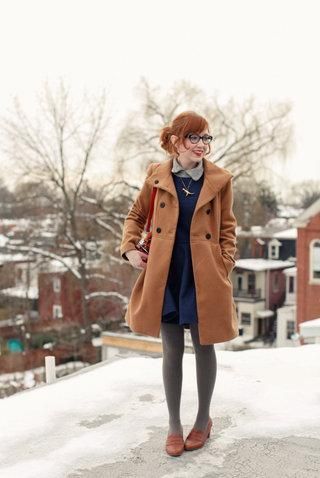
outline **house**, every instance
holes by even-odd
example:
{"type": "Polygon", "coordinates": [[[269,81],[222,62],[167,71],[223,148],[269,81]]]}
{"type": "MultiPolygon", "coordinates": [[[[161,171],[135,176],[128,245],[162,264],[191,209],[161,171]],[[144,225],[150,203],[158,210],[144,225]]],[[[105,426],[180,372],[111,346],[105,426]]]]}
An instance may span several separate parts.
{"type": "Polygon", "coordinates": [[[36,260],[33,256],[21,253],[0,253],[0,307],[5,307],[7,302],[10,302],[10,307],[14,309],[15,301],[18,305],[19,310],[19,303],[25,303],[25,308],[33,310],[37,310],[37,299],[38,297],[36,260]]]}
{"type": "Polygon", "coordinates": [[[252,226],[250,231],[243,231],[240,229],[237,233],[238,248],[241,258],[258,258],[282,260],[286,261],[296,257],[296,247],[297,229],[293,227],[279,230],[279,227],[273,227],[266,225],[268,226],[252,226]]]}
{"type": "Polygon", "coordinates": [[[243,341],[252,340],[259,338],[273,342],[275,335],[275,328],[276,310],[283,304],[285,299],[286,281],[285,270],[294,267],[294,263],[290,261],[285,261],[270,259],[264,259],[251,258],[247,259],[237,259],[232,275],[233,291],[239,322],[240,330],[242,330],[243,341]]]}
{"type": "MultiPolygon", "coordinates": [[[[70,270],[60,266],[55,267],[51,266],[47,271],[40,272],[38,277],[39,287],[39,308],[40,324],[59,328],[59,324],[63,325],[67,323],[84,326],[85,322],[82,295],[81,281],[74,276],[70,270]]],[[[94,297],[95,293],[114,291],[115,285],[111,277],[107,276],[101,268],[87,269],[88,275],[86,287],[87,294],[92,294],[93,298],[87,301],[88,307],[87,311],[88,315],[87,319],[89,323],[94,323],[99,322],[103,327],[107,324],[114,322],[120,322],[122,315],[122,303],[112,297],[104,297],[103,295],[94,297]]]]}
{"type": "Polygon", "coordinates": [[[299,336],[300,343],[316,343],[320,341],[320,237],[320,198],[298,216],[294,224],[297,229],[297,267],[290,270],[286,271],[287,278],[286,295],[284,306],[278,310],[277,333],[277,346],[287,346],[294,345],[292,338],[299,336]]]}
{"type": "MultiPolygon", "coordinates": [[[[297,325],[300,330],[303,322],[319,319],[320,315],[320,197],[296,219],[296,226],[298,230],[297,251],[297,263],[298,267],[297,278],[297,325]]],[[[304,343],[312,343],[316,341],[316,334],[313,338],[309,336],[305,338],[304,343]]]]}

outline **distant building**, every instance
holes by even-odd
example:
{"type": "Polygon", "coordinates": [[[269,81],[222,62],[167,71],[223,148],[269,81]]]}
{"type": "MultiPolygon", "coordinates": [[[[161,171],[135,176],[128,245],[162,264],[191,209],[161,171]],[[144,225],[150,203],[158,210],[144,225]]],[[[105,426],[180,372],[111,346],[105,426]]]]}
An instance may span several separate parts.
{"type": "Polygon", "coordinates": [[[297,228],[297,267],[289,270],[285,272],[287,277],[286,296],[284,306],[278,310],[277,333],[277,346],[287,346],[294,345],[292,338],[297,337],[300,343],[313,343],[320,342],[320,198],[299,215],[294,224],[297,228]]]}
{"type": "MultiPolygon", "coordinates": [[[[39,310],[40,322],[47,325],[74,323],[84,326],[84,320],[82,302],[82,293],[80,281],[68,270],[64,270],[60,268],[53,272],[39,272],[39,310]]],[[[120,301],[112,297],[95,297],[88,301],[88,318],[91,323],[99,322],[105,324],[122,320],[122,305],[120,301]]],[[[101,292],[108,292],[115,289],[111,278],[105,276],[100,269],[88,270],[90,276],[87,282],[87,289],[88,293],[101,292]]]]}
{"type": "Polygon", "coordinates": [[[293,227],[279,231],[277,228],[272,227],[252,226],[249,231],[243,231],[241,230],[237,232],[238,249],[240,253],[241,258],[256,258],[280,260],[290,260],[296,257],[296,249],[297,229],[293,227]]]}
{"type": "Polygon", "coordinates": [[[285,299],[286,281],[285,270],[294,267],[294,262],[269,259],[261,259],[250,258],[236,260],[235,268],[232,274],[233,292],[235,302],[239,321],[239,325],[242,330],[243,340],[250,340],[261,339],[273,341],[275,337],[275,328],[276,310],[283,305],[285,299]]]}
{"type": "MultiPolygon", "coordinates": [[[[297,323],[299,329],[302,323],[320,318],[320,199],[318,199],[297,218],[296,225],[298,229],[297,252],[297,323]]],[[[309,334],[305,341],[310,343],[316,341],[316,336],[312,339],[309,334]]]]}

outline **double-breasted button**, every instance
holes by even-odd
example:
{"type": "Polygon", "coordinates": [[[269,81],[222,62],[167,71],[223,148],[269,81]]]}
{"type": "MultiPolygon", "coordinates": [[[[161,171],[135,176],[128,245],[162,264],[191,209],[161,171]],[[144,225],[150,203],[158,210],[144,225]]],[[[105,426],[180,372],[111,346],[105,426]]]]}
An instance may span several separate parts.
{"type": "Polygon", "coordinates": [[[211,234],[209,233],[207,233],[205,237],[208,239],[212,238],[211,237],[211,234]]]}
{"type": "Polygon", "coordinates": [[[156,232],[160,233],[161,232],[161,228],[159,227],[157,227],[156,232]]]}
{"type": "Polygon", "coordinates": [[[160,183],[159,182],[159,180],[157,179],[153,182],[156,184],[160,183]]]}
{"type": "Polygon", "coordinates": [[[211,210],[209,207],[206,211],[206,214],[210,214],[211,210]]]}
{"type": "Polygon", "coordinates": [[[164,208],[165,207],[165,203],[163,202],[161,202],[160,205],[161,208],[164,208]]]}

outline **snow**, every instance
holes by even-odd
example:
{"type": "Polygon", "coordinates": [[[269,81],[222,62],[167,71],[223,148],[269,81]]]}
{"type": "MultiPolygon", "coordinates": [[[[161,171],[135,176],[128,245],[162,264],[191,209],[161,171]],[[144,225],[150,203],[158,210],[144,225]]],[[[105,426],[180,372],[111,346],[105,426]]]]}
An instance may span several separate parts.
{"type": "Polygon", "coordinates": [[[300,325],[303,325],[305,327],[309,327],[314,328],[312,327],[316,326],[320,327],[320,318],[316,318],[318,319],[315,319],[307,321],[302,322],[300,325]]]}
{"type": "Polygon", "coordinates": [[[273,234],[273,237],[279,239],[297,239],[297,228],[291,228],[273,234]]]}
{"type": "Polygon", "coordinates": [[[291,276],[296,277],[297,273],[297,267],[291,267],[291,268],[284,270],[283,273],[287,276],[291,276]]]}
{"type": "MultiPolygon", "coordinates": [[[[70,263],[70,258],[66,258],[53,253],[46,250],[35,247],[23,246],[18,247],[21,251],[25,251],[36,254],[39,254],[40,256],[49,258],[54,261],[59,262],[66,268],[78,279],[82,278],[76,268],[69,265],[70,263]]],[[[13,249],[15,247],[8,246],[9,249],[13,249]]]]}
{"type": "Polygon", "coordinates": [[[268,309],[266,310],[258,310],[256,313],[257,317],[261,318],[265,318],[274,316],[274,311],[268,309]]]}
{"type": "Polygon", "coordinates": [[[239,268],[256,271],[262,271],[276,269],[281,269],[294,266],[293,262],[288,261],[276,260],[257,258],[250,258],[246,259],[237,259],[235,266],[239,268]]]}
{"type": "Polygon", "coordinates": [[[278,207],[278,215],[279,217],[288,218],[295,218],[298,216],[303,212],[303,208],[300,208],[283,205],[280,204],[278,207]]]}
{"type": "Polygon", "coordinates": [[[3,295],[13,297],[25,298],[28,297],[28,299],[37,299],[39,296],[38,286],[31,286],[27,289],[25,285],[20,285],[22,286],[18,286],[0,290],[0,294],[3,295]]]}
{"type": "Polygon", "coordinates": [[[97,292],[93,292],[86,295],[85,294],[85,299],[88,300],[96,298],[109,298],[109,297],[113,298],[117,298],[121,300],[124,304],[128,304],[128,298],[125,296],[119,293],[114,291],[108,292],[103,291],[99,291],[97,292]]]}
{"type": "Polygon", "coordinates": [[[25,254],[19,253],[0,253],[0,263],[5,264],[3,263],[12,262],[29,262],[32,260],[31,257],[25,254]]]}
{"type": "Polygon", "coordinates": [[[297,217],[295,224],[298,227],[305,227],[308,221],[315,216],[320,213],[320,198],[319,198],[314,202],[297,217]]]}
{"type": "MultiPolygon", "coordinates": [[[[15,478],[19,476],[26,478],[62,478],[83,470],[88,470],[87,476],[150,476],[151,472],[142,475],[122,474],[91,474],[90,469],[94,467],[127,466],[134,449],[139,448],[139,460],[146,461],[152,442],[156,448],[153,452],[163,467],[167,459],[163,448],[167,430],[168,419],[162,379],[162,358],[136,357],[121,358],[97,364],[50,384],[16,394],[0,401],[1,426],[0,431],[0,475],[6,478],[15,478]],[[162,441],[154,442],[158,433],[162,441]]],[[[233,455],[227,450],[233,445],[235,454],[238,449],[238,440],[253,439],[258,447],[261,440],[287,439],[289,434],[296,440],[306,440],[304,455],[312,444],[308,440],[320,438],[319,390],[320,386],[320,343],[303,346],[249,350],[237,352],[216,350],[218,370],[210,411],[214,424],[214,431],[205,448],[191,457],[190,452],[184,453],[175,466],[184,465],[184,474],[165,476],[212,476],[203,472],[210,466],[219,465],[224,456],[229,462],[233,455]]],[[[194,354],[185,353],[183,361],[182,418],[185,434],[193,424],[197,408],[197,393],[194,354]]],[[[287,451],[289,464],[295,455],[292,440],[287,451]]],[[[275,461],[271,456],[276,445],[272,446],[265,451],[272,465],[275,461]]],[[[261,466],[255,448],[253,459],[257,467],[261,466]]],[[[253,472],[252,476],[285,476],[272,473],[264,475],[253,472]]],[[[139,463],[134,461],[135,471],[139,463]]],[[[80,473],[72,476],[84,476],[80,473]]]]}
{"type": "Polygon", "coordinates": [[[299,324],[300,332],[301,336],[305,338],[316,338],[316,340],[319,340],[320,336],[320,318],[315,319],[302,322],[299,324]]]}
{"type": "Polygon", "coordinates": [[[7,238],[9,237],[7,237],[2,234],[0,234],[0,246],[1,248],[5,247],[5,246],[9,239],[7,238]]]}

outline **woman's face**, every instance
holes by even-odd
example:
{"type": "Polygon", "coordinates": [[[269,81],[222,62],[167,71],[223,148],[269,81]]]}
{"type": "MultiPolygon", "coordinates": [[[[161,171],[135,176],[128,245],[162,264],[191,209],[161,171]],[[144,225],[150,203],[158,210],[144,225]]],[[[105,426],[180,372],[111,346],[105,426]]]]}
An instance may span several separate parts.
{"type": "MultiPolygon", "coordinates": [[[[185,165],[196,166],[202,159],[209,149],[208,145],[203,143],[201,138],[198,143],[195,144],[191,142],[189,138],[185,138],[185,147],[182,141],[178,141],[178,137],[172,134],[171,138],[172,142],[176,145],[176,149],[178,150],[179,154],[179,161],[185,165]]],[[[206,134],[210,134],[207,128],[200,133],[199,133],[201,137],[206,134]]]]}

